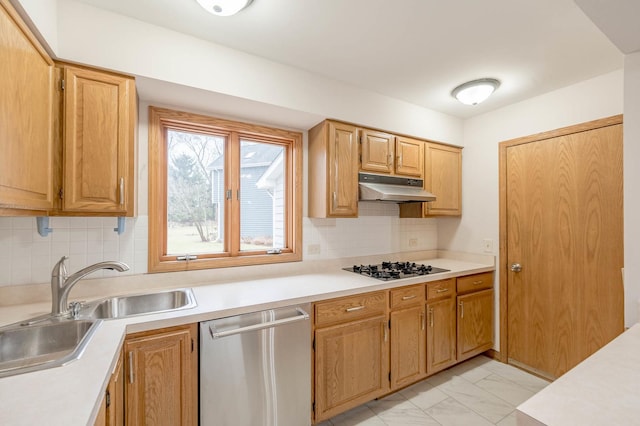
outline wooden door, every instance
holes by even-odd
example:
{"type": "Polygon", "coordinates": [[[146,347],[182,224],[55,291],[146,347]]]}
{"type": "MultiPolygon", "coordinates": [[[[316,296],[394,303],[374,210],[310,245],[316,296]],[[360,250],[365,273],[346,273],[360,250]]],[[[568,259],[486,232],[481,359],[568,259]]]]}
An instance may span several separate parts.
{"type": "Polygon", "coordinates": [[[0,214],[5,209],[49,210],[53,208],[54,198],[53,170],[54,158],[54,116],[55,70],[53,62],[32,34],[8,0],[0,0],[0,58],[2,76],[0,83],[0,214]]]}
{"type": "Polygon", "coordinates": [[[65,79],[64,101],[65,105],[63,209],[67,211],[82,211],[114,213],[124,215],[133,213],[133,143],[133,134],[135,114],[134,108],[135,104],[134,84],[132,79],[87,69],[67,66],[64,71],[65,79]]]}
{"type": "Polygon", "coordinates": [[[397,136],[396,139],[396,165],[395,170],[396,174],[414,177],[422,179],[424,175],[424,142],[409,138],[397,136]]]}
{"type": "Polygon", "coordinates": [[[503,350],[507,352],[509,362],[529,369],[550,378],[558,377],[604,345],[623,331],[623,293],[621,271],[623,255],[622,126],[620,116],[501,144],[501,241],[503,265],[501,287],[507,290],[500,296],[506,303],[506,324],[502,322],[503,350]]]}
{"type": "Polygon", "coordinates": [[[454,147],[438,144],[426,143],[425,166],[425,179],[424,186],[426,190],[432,193],[436,196],[436,201],[424,203],[425,211],[425,215],[430,216],[459,216],[462,214],[461,207],[461,188],[462,152],[461,148],[454,147]]]}
{"type": "Polygon", "coordinates": [[[197,348],[195,344],[197,333],[195,325],[137,334],[125,341],[124,349],[126,368],[125,375],[127,382],[125,389],[126,407],[126,424],[132,426],[152,425],[181,426],[192,426],[197,424],[197,348]]]}
{"type": "Polygon", "coordinates": [[[329,182],[328,186],[329,208],[328,217],[357,217],[358,209],[358,191],[357,158],[358,149],[356,127],[340,123],[329,122],[329,144],[328,175],[329,182]]]}
{"type": "Polygon", "coordinates": [[[471,293],[457,297],[457,360],[462,361],[490,349],[493,344],[493,289],[489,289],[471,293]]]}
{"type": "Polygon", "coordinates": [[[360,130],[361,156],[361,170],[366,171],[379,173],[392,174],[394,170],[395,144],[395,138],[392,134],[365,129],[360,130]]]}
{"type": "Polygon", "coordinates": [[[397,389],[426,377],[426,352],[425,311],[424,304],[410,308],[391,312],[390,316],[391,332],[390,339],[391,389],[397,389]]]}
{"type": "Polygon", "coordinates": [[[319,422],[389,392],[388,367],[388,331],[386,314],[371,318],[316,330],[315,339],[315,421],[319,422]]]}
{"type": "Polygon", "coordinates": [[[427,311],[427,373],[432,374],[448,367],[456,363],[456,301],[455,297],[449,297],[445,299],[428,303],[426,307],[427,311]]]}

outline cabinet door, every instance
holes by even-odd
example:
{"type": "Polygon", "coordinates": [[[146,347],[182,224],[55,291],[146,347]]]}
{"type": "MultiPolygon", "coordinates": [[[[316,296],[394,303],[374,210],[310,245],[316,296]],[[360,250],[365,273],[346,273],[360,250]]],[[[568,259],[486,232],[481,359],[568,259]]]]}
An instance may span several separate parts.
{"type": "Polygon", "coordinates": [[[146,425],[189,426],[197,424],[197,353],[196,346],[197,329],[194,325],[185,327],[178,327],[147,333],[141,333],[127,338],[124,346],[125,362],[127,366],[125,373],[127,383],[125,388],[126,406],[126,425],[146,425]]]}
{"type": "Polygon", "coordinates": [[[64,151],[63,210],[68,211],[110,213],[125,215],[133,213],[133,163],[135,104],[134,81],[129,78],[82,68],[68,67],[64,71],[65,79],[64,102],[64,151]]]}
{"type": "Polygon", "coordinates": [[[491,348],[493,344],[493,289],[488,289],[457,297],[458,306],[457,327],[457,348],[458,362],[470,358],[491,348]]]}
{"type": "Polygon", "coordinates": [[[386,316],[382,315],[371,318],[316,330],[315,335],[315,421],[319,422],[389,392],[388,365],[388,330],[386,316]]]}
{"type": "Polygon", "coordinates": [[[53,208],[54,102],[55,71],[53,62],[36,40],[8,0],[0,0],[0,58],[2,76],[0,84],[0,210],[9,209],[49,210],[53,208]]]}
{"type": "Polygon", "coordinates": [[[394,170],[395,144],[395,137],[390,134],[364,129],[360,130],[361,154],[361,164],[360,169],[364,171],[392,174],[394,170]]]}
{"type": "Polygon", "coordinates": [[[115,369],[107,388],[107,400],[106,423],[107,426],[124,426],[124,372],[122,354],[121,353],[115,369]]]}
{"type": "Polygon", "coordinates": [[[328,217],[357,217],[358,201],[357,155],[358,149],[356,127],[340,123],[329,122],[329,128],[328,185],[329,208],[328,217]]]}
{"type": "Polygon", "coordinates": [[[424,142],[417,140],[404,137],[396,137],[396,165],[395,170],[396,174],[419,178],[423,178],[424,174],[424,142]]]}
{"type": "Polygon", "coordinates": [[[427,371],[429,375],[448,367],[456,363],[456,300],[453,296],[445,299],[427,304],[427,371]]]}
{"type": "Polygon", "coordinates": [[[390,341],[391,389],[397,389],[426,377],[426,348],[425,317],[424,304],[415,307],[391,312],[390,317],[391,334],[390,341]]]}
{"type": "Polygon", "coordinates": [[[425,214],[429,216],[459,216],[462,214],[461,203],[461,170],[462,152],[461,148],[452,147],[438,144],[426,143],[425,168],[425,179],[424,186],[426,190],[432,193],[436,196],[436,201],[424,203],[425,214]]]}

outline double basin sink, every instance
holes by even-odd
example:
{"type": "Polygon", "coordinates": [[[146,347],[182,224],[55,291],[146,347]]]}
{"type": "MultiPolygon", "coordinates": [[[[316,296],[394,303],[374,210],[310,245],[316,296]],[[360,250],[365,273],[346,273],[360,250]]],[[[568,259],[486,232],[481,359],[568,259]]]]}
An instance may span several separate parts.
{"type": "Polygon", "coordinates": [[[168,312],[195,307],[197,305],[191,288],[151,293],[110,297],[94,301],[81,306],[75,317],[44,316],[29,321],[0,328],[0,377],[9,376],[64,365],[80,357],[92,336],[103,320],[127,318],[132,316],[168,312]]]}

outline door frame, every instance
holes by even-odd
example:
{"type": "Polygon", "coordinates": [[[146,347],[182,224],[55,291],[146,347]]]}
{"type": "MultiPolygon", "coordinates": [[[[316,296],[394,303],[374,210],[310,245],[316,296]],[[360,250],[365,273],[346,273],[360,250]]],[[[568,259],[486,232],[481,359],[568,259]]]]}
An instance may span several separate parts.
{"type": "Polygon", "coordinates": [[[507,259],[508,255],[507,244],[507,202],[506,198],[507,190],[506,182],[507,174],[507,149],[513,146],[535,142],[597,129],[623,123],[623,114],[605,118],[522,137],[504,141],[499,143],[499,263],[498,267],[499,279],[499,298],[500,344],[498,358],[501,362],[508,363],[508,264],[507,259]]]}

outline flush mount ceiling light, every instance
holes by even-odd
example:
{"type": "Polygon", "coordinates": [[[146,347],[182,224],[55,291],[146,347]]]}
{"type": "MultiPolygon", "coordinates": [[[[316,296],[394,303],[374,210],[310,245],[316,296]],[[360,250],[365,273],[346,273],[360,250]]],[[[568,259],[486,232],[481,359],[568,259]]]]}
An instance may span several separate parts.
{"type": "Polygon", "coordinates": [[[229,16],[234,15],[239,12],[250,4],[253,0],[197,0],[201,7],[202,7],[207,11],[215,15],[220,16],[229,16]]]}
{"type": "Polygon", "coordinates": [[[464,104],[469,105],[477,105],[485,100],[500,86],[500,82],[496,79],[490,78],[483,78],[464,83],[458,86],[451,92],[452,96],[464,104]]]}

